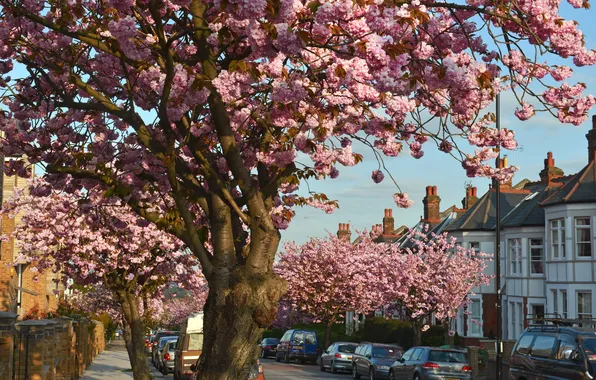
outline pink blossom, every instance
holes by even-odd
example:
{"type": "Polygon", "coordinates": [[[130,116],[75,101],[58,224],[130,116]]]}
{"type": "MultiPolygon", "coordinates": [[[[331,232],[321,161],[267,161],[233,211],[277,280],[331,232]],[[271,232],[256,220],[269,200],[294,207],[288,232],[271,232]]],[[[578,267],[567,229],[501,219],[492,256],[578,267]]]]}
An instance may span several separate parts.
{"type": "Polygon", "coordinates": [[[409,208],[414,202],[410,199],[409,198],[408,194],[404,193],[395,193],[393,197],[398,207],[403,208],[409,208]]]}
{"type": "Polygon", "coordinates": [[[384,177],[384,175],[382,171],[378,170],[374,170],[371,176],[373,180],[375,183],[379,183],[383,181],[384,177]]]}

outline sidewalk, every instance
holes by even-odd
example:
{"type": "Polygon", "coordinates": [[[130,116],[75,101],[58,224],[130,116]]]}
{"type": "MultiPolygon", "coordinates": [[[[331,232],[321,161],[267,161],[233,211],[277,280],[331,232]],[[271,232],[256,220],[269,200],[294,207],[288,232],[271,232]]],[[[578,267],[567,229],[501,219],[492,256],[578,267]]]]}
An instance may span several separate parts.
{"type": "Polygon", "coordinates": [[[80,380],[102,380],[106,379],[115,380],[129,380],[133,379],[129,358],[123,340],[114,340],[106,350],[97,356],[93,362],[84,372],[80,380]]]}

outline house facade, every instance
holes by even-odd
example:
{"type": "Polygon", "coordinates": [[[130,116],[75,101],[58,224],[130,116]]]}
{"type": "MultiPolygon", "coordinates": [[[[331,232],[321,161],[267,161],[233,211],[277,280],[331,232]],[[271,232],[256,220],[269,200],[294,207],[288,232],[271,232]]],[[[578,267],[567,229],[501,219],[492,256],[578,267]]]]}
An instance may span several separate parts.
{"type": "MultiPolygon", "coordinates": [[[[0,242],[0,311],[6,311],[17,313],[20,319],[33,308],[37,308],[42,312],[52,311],[56,309],[58,301],[56,291],[61,289],[57,282],[57,275],[49,271],[37,277],[27,269],[28,264],[23,262],[15,265],[15,261],[19,254],[17,242],[12,238],[5,242],[0,242]]],[[[26,186],[26,180],[16,176],[6,176],[2,174],[2,187],[1,192],[3,201],[12,198],[15,188],[22,188],[26,186]]],[[[13,233],[16,226],[21,222],[21,215],[17,215],[13,219],[5,216],[0,219],[2,234],[7,236],[13,233]]]]}

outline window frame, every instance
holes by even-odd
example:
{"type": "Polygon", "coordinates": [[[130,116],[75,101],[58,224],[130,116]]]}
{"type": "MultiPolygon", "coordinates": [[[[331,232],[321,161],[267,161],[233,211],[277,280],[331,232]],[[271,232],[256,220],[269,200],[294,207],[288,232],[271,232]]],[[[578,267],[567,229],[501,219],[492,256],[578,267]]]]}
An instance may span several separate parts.
{"type": "Polygon", "coordinates": [[[482,299],[471,299],[471,303],[469,305],[469,310],[468,331],[468,335],[472,337],[477,337],[483,335],[482,326],[475,323],[471,321],[471,319],[482,322],[482,299]],[[475,315],[473,310],[473,306],[476,302],[479,306],[479,314],[475,315]],[[478,329],[478,331],[474,330],[478,329]]]}
{"type": "MultiPolygon", "coordinates": [[[[577,291],[576,292],[576,304],[577,308],[576,309],[577,319],[583,320],[582,316],[588,316],[590,317],[585,319],[592,319],[593,317],[592,291],[588,290],[579,290],[577,291]],[[580,295],[588,295],[588,297],[590,309],[589,313],[582,311],[580,314],[580,295]]],[[[584,304],[583,306],[582,304],[582,310],[583,308],[584,304]]]]}
{"type": "Polygon", "coordinates": [[[560,290],[561,294],[562,308],[562,314],[561,312],[562,317],[566,319],[568,314],[568,295],[567,290],[560,290]]]}
{"type": "Polygon", "coordinates": [[[522,259],[522,238],[509,238],[508,241],[508,245],[510,273],[512,275],[521,275],[522,273],[521,263],[522,259]]]}
{"type": "Polygon", "coordinates": [[[529,238],[528,241],[529,259],[530,275],[540,276],[544,276],[545,259],[544,246],[544,240],[541,238],[529,238]],[[540,256],[540,260],[533,260],[533,250],[538,248],[541,252],[540,256]],[[540,272],[535,272],[533,263],[539,262],[541,270],[540,272]],[[540,241],[540,244],[532,244],[533,241],[540,241]]]}
{"type": "Polygon", "coordinates": [[[480,252],[481,252],[480,246],[480,242],[478,241],[471,241],[473,242],[469,242],[468,245],[469,249],[473,250],[474,252],[473,256],[476,257],[478,257],[480,252]],[[472,245],[477,245],[477,247],[475,247],[472,245]]]}
{"type": "Polygon", "coordinates": [[[566,258],[565,247],[565,229],[566,227],[565,218],[558,218],[549,220],[550,224],[549,226],[550,236],[549,242],[550,246],[550,252],[552,260],[558,260],[566,258]],[[555,236],[557,241],[555,243],[555,236]],[[556,256],[555,253],[555,247],[556,249],[556,256]]]}
{"type": "Polygon", "coordinates": [[[592,240],[591,221],[591,217],[587,216],[583,216],[574,218],[575,234],[575,242],[576,258],[585,258],[587,259],[592,258],[593,254],[592,249],[592,240]],[[580,255],[580,245],[589,245],[589,255],[580,255]],[[588,230],[588,241],[580,241],[579,232],[588,230]],[[577,224],[578,220],[587,220],[587,224],[577,224]]]}
{"type": "Polygon", "coordinates": [[[551,289],[552,301],[552,306],[553,304],[552,310],[553,314],[557,315],[558,317],[558,294],[559,290],[557,289],[551,289]]]}

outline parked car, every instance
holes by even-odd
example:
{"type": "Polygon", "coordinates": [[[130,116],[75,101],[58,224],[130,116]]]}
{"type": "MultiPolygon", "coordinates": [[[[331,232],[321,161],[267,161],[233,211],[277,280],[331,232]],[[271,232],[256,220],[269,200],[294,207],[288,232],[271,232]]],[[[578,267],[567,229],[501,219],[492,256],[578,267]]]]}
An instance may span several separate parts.
{"type": "Polygon", "coordinates": [[[148,335],[146,336],[145,337],[145,345],[147,353],[147,354],[151,354],[152,342],[153,337],[152,335],[148,335]]]}
{"type": "Polygon", "coordinates": [[[203,346],[203,326],[204,314],[202,312],[192,314],[183,322],[180,335],[176,349],[174,368],[174,380],[184,380],[190,378],[194,371],[191,370],[191,365],[197,362],[202,352],[203,346]]]}
{"type": "Polygon", "coordinates": [[[178,336],[168,336],[160,338],[157,344],[155,352],[154,363],[155,367],[159,370],[161,370],[161,360],[160,356],[162,353],[163,348],[169,343],[172,342],[176,343],[178,339],[178,336]]]}
{"type": "Polygon", "coordinates": [[[528,327],[519,338],[514,346],[510,360],[509,379],[514,380],[528,379],[527,380],[550,378],[549,379],[588,379],[596,377],[596,330],[592,328],[550,325],[528,327]]]}
{"type": "MultiPolygon", "coordinates": [[[[175,351],[177,340],[173,340],[173,339],[168,341],[164,344],[162,349],[159,351],[157,368],[162,374],[166,375],[174,370],[175,351]]],[[[169,338],[161,338],[164,340],[169,338]]]]}
{"type": "Polygon", "coordinates": [[[177,337],[178,336],[178,332],[174,331],[158,331],[153,338],[151,342],[151,358],[152,364],[156,365],[157,360],[158,344],[161,338],[171,336],[177,337]]]}
{"type": "Polygon", "coordinates": [[[320,357],[320,367],[321,371],[325,371],[328,367],[332,373],[336,373],[340,370],[351,371],[352,359],[353,354],[358,346],[356,343],[342,342],[336,342],[327,348],[320,357]]]}
{"type": "Polygon", "coordinates": [[[304,330],[297,330],[293,329],[285,332],[281,339],[276,351],[276,361],[279,361],[283,358],[285,362],[296,359],[302,362],[308,361],[314,364],[316,363],[318,355],[318,343],[316,334],[314,331],[304,330]]]}
{"type": "Polygon", "coordinates": [[[352,373],[354,379],[360,379],[361,375],[368,376],[370,380],[377,379],[384,379],[388,378],[389,370],[393,363],[400,358],[403,353],[403,348],[397,345],[382,344],[376,343],[362,342],[356,349],[352,357],[352,373]]]}
{"type": "Polygon", "coordinates": [[[389,368],[389,380],[409,380],[413,379],[418,380],[423,380],[446,379],[452,380],[461,379],[472,380],[472,368],[469,364],[467,351],[458,349],[448,348],[426,347],[412,347],[389,368]]]}
{"type": "MultiPolygon", "coordinates": [[[[266,380],[264,374],[263,369],[261,363],[257,359],[257,363],[251,366],[249,374],[247,380],[266,380]]],[[[190,380],[197,380],[198,376],[198,369],[200,358],[195,363],[190,366],[192,373],[190,380]]]]}
{"type": "Polygon", "coordinates": [[[280,340],[276,338],[264,338],[259,345],[261,349],[261,358],[265,358],[269,356],[275,356],[277,351],[277,345],[279,344],[280,340]]]}

